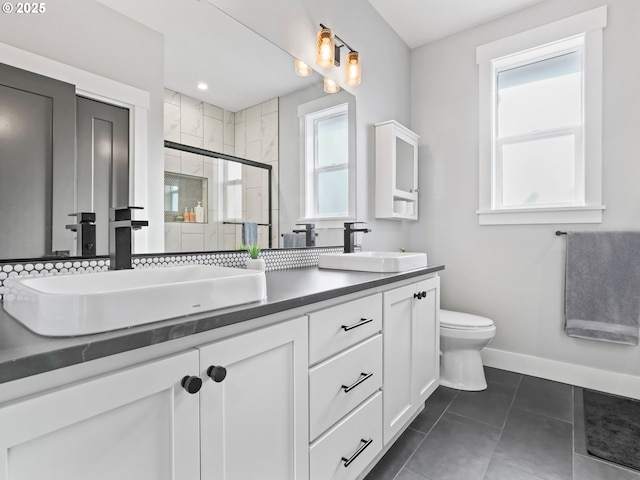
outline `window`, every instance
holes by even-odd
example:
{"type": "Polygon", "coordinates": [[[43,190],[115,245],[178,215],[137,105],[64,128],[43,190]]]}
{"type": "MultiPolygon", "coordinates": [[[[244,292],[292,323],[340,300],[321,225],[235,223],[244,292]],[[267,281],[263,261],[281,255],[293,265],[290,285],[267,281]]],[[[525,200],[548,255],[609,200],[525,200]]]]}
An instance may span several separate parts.
{"type": "Polygon", "coordinates": [[[299,110],[304,166],[302,174],[302,192],[301,219],[317,221],[343,221],[355,217],[355,182],[353,124],[350,120],[353,108],[350,104],[353,100],[340,101],[340,97],[333,96],[299,106],[299,110]]]}
{"type": "Polygon", "coordinates": [[[227,220],[241,220],[243,216],[243,168],[242,164],[232,161],[224,162],[224,179],[223,184],[225,212],[223,217],[227,220]]]}
{"type": "Polygon", "coordinates": [[[307,187],[306,204],[306,216],[315,218],[348,216],[348,127],[347,104],[336,107],[306,115],[305,119],[306,143],[306,183],[307,187]]]}
{"type": "Polygon", "coordinates": [[[602,217],[601,189],[602,28],[606,23],[606,6],[477,48],[477,54],[480,71],[480,224],[551,223],[599,223],[602,217]]]}

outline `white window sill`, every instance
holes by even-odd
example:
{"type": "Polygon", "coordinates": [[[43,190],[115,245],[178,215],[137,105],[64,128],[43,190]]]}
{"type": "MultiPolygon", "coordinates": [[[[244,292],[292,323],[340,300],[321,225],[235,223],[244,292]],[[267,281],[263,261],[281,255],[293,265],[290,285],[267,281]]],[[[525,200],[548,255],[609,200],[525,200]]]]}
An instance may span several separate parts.
{"type": "Polygon", "coordinates": [[[505,225],[528,224],[553,224],[576,223],[602,223],[602,213],[606,207],[602,205],[595,206],[542,208],[520,209],[484,210],[477,211],[480,225],[505,225]]]}

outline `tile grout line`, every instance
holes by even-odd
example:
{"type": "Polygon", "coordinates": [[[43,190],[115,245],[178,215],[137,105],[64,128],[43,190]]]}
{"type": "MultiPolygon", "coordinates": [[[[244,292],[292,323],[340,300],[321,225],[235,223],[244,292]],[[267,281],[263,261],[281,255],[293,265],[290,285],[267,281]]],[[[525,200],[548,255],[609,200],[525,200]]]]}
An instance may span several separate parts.
{"type": "Polygon", "coordinates": [[[572,466],[571,479],[575,480],[575,458],[576,453],[575,448],[575,436],[576,414],[575,403],[576,399],[575,392],[576,387],[572,385],[572,400],[571,404],[572,412],[572,449],[571,468],[572,466]]]}
{"type": "Polygon", "coordinates": [[[517,385],[510,404],[506,415],[501,428],[499,429],[500,433],[497,440],[494,448],[488,463],[484,470],[482,477],[484,479],[486,476],[489,467],[494,457],[496,449],[502,437],[503,432],[512,409],[522,381],[523,376],[520,373],[520,378],[517,385]]]}
{"type": "MultiPolygon", "coordinates": [[[[458,395],[457,393],[445,407],[440,415],[430,428],[427,433],[421,432],[417,430],[413,429],[414,431],[425,434],[423,438],[418,444],[411,454],[399,469],[395,476],[394,476],[392,480],[395,480],[411,459],[415,453],[426,439],[429,434],[444,415],[447,411],[449,407],[453,402],[458,395]]],[[[411,472],[421,475],[416,472],[411,472]]]]}

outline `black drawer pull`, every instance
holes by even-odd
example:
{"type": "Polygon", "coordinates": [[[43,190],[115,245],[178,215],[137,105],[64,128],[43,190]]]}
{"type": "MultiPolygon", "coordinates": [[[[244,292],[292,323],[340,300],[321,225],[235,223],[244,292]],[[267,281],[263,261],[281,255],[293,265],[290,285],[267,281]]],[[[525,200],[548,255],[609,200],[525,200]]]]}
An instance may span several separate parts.
{"type": "Polygon", "coordinates": [[[361,439],[361,442],[364,442],[353,455],[349,458],[342,457],[342,459],[341,459],[344,463],[344,467],[348,467],[369,445],[373,442],[373,438],[368,439],[370,440],[361,439]]]}
{"type": "Polygon", "coordinates": [[[362,383],[366,380],[373,376],[373,372],[369,373],[361,373],[361,375],[358,380],[357,380],[352,384],[348,386],[344,385],[340,387],[343,388],[345,393],[347,393],[362,383]]]}
{"type": "Polygon", "coordinates": [[[347,325],[342,325],[342,327],[341,327],[344,331],[348,331],[353,329],[371,322],[375,319],[371,318],[367,319],[365,318],[361,318],[361,320],[351,325],[345,326],[347,325]]]}

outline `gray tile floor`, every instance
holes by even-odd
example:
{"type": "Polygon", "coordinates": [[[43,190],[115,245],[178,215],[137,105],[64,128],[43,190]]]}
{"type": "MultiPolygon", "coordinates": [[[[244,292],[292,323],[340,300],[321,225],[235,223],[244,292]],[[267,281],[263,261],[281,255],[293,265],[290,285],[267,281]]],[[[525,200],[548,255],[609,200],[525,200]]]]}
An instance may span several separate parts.
{"type": "Polygon", "coordinates": [[[585,448],[581,388],[493,368],[485,368],[488,386],[484,392],[465,392],[441,387],[427,400],[425,408],[365,479],[372,480],[640,480],[640,473],[589,456],[585,448]]]}

